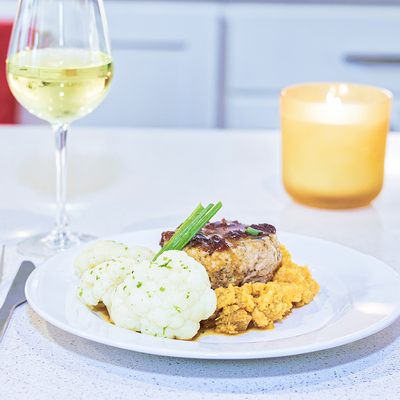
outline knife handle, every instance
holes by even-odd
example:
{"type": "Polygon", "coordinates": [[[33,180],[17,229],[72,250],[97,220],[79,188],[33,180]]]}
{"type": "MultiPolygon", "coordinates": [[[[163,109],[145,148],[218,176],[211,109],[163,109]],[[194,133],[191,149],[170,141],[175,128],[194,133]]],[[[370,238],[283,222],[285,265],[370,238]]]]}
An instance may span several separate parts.
{"type": "Polygon", "coordinates": [[[11,306],[4,305],[4,306],[0,308],[0,343],[1,341],[7,328],[8,324],[15,309],[15,305],[11,305],[11,306]]]}

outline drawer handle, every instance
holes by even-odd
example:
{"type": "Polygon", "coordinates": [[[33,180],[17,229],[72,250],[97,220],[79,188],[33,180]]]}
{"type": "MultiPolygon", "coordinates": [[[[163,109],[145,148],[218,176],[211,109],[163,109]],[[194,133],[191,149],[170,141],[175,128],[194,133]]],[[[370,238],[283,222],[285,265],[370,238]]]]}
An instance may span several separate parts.
{"type": "Polygon", "coordinates": [[[400,64],[400,54],[349,54],[344,57],[345,62],[353,64],[374,65],[395,65],[400,64]]]}
{"type": "Polygon", "coordinates": [[[188,47],[186,42],[178,40],[144,40],[134,40],[136,39],[128,40],[122,40],[118,39],[112,41],[112,47],[115,49],[142,51],[185,51],[188,47]]]}

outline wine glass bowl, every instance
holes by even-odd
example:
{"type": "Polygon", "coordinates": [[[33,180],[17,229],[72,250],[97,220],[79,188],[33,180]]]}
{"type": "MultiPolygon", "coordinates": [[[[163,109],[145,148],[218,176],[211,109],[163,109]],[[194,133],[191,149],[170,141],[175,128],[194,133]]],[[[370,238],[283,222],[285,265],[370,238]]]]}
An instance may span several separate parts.
{"type": "Polygon", "coordinates": [[[20,0],[10,42],[8,57],[6,62],[8,83],[11,91],[20,104],[33,114],[51,124],[55,135],[57,179],[57,215],[55,227],[51,233],[27,239],[19,245],[21,252],[37,255],[50,255],[59,250],[66,249],[89,237],[69,232],[66,210],[66,143],[68,128],[71,122],[92,112],[101,102],[108,92],[113,74],[113,65],[110,48],[107,24],[102,0],[20,0]]]}
{"type": "Polygon", "coordinates": [[[104,53],[87,51],[82,49],[70,49],[48,48],[34,51],[26,51],[20,52],[8,59],[7,72],[9,86],[16,99],[30,112],[38,117],[47,121],[53,125],[69,123],[90,113],[98,106],[105,96],[108,90],[112,75],[112,59],[104,53]]]}

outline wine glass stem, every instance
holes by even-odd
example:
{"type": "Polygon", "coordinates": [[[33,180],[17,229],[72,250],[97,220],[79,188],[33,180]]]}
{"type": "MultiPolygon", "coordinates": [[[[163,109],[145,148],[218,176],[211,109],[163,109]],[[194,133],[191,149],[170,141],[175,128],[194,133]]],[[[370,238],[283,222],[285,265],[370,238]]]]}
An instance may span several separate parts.
{"type": "Polygon", "coordinates": [[[66,144],[68,128],[67,124],[53,126],[55,138],[56,177],[56,196],[57,206],[56,225],[55,229],[60,236],[65,236],[68,232],[68,219],[66,211],[67,176],[66,163],[66,144]]]}

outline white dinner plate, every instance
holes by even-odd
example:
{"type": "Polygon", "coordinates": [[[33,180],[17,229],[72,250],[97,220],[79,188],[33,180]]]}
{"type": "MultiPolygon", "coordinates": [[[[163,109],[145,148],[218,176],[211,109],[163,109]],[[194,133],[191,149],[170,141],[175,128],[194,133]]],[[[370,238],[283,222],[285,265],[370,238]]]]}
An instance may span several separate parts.
{"type": "MultiPolygon", "coordinates": [[[[295,262],[308,265],[315,279],[320,283],[321,291],[309,305],[296,309],[272,330],[254,330],[238,336],[210,335],[202,337],[195,341],[174,340],[154,337],[138,333],[112,325],[88,309],[77,299],[76,290],[78,279],[74,274],[73,261],[77,254],[83,250],[81,246],[62,253],[50,259],[34,271],[29,278],[26,285],[26,297],[31,307],[42,317],[50,323],[68,332],[93,341],[129,350],[159,355],[192,358],[215,359],[240,359],[263,358],[293,355],[327,349],[345,344],[364,338],[381,330],[394,321],[400,315],[400,276],[391,268],[379,260],[343,246],[314,238],[287,233],[279,233],[279,239],[291,252],[295,262]]],[[[113,239],[129,244],[141,245],[157,249],[161,230],[157,229],[116,235],[113,239]]]]}

